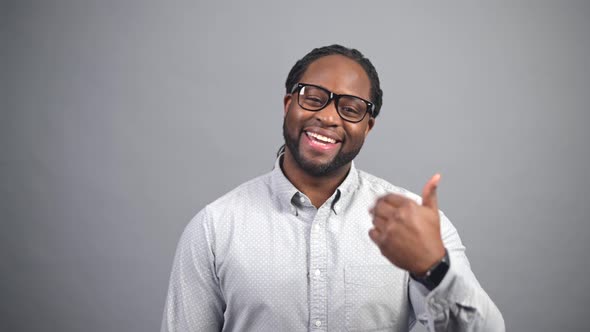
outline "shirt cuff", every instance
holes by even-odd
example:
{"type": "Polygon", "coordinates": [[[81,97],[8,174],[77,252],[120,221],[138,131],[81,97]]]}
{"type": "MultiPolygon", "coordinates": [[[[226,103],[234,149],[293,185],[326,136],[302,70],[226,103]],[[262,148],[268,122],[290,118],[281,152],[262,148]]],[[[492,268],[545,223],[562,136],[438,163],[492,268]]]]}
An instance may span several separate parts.
{"type": "Polygon", "coordinates": [[[421,284],[416,285],[425,296],[424,306],[428,317],[428,325],[430,325],[431,331],[447,330],[448,327],[454,323],[460,326],[466,326],[474,324],[478,319],[482,317],[482,313],[478,311],[478,307],[477,302],[474,296],[475,289],[478,285],[468,283],[458,272],[451,260],[451,265],[445,276],[437,287],[430,291],[421,284]]]}

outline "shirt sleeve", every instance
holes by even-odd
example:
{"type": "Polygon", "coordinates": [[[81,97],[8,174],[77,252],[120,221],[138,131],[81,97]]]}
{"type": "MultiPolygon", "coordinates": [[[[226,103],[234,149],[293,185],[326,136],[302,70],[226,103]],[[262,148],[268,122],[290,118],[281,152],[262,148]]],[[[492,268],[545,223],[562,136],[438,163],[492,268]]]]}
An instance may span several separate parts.
{"type": "Polygon", "coordinates": [[[416,319],[431,332],[444,331],[505,331],[505,323],[499,310],[480,285],[472,271],[468,260],[465,254],[465,249],[456,230],[446,216],[441,211],[440,216],[442,237],[450,258],[450,267],[440,284],[431,291],[419,283],[410,278],[409,288],[410,298],[416,319]]]}
{"type": "Polygon", "coordinates": [[[221,331],[223,324],[223,314],[225,306],[217,277],[215,271],[215,264],[212,237],[210,226],[205,208],[194,217],[185,229],[177,247],[170,279],[161,328],[161,332],[190,331],[221,331]]]}

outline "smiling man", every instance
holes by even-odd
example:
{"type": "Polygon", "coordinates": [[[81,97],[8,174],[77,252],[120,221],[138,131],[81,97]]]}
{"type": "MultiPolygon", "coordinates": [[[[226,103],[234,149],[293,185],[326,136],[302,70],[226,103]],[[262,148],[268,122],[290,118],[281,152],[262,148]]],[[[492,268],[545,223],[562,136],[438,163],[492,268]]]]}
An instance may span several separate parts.
{"type": "Polygon", "coordinates": [[[417,320],[431,331],[505,331],[504,323],[500,312],[482,288],[473,274],[456,230],[438,207],[436,190],[440,177],[437,173],[426,183],[421,197],[355,168],[353,161],[374,125],[382,104],[382,93],[375,68],[359,51],[336,45],[313,50],[295,64],[288,76],[285,87],[283,132],[285,144],[271,172],[242,185],[207,206],[197,214],[184,231],[177,249],[163,319],[161,331],[409,331],[417,320]]]}

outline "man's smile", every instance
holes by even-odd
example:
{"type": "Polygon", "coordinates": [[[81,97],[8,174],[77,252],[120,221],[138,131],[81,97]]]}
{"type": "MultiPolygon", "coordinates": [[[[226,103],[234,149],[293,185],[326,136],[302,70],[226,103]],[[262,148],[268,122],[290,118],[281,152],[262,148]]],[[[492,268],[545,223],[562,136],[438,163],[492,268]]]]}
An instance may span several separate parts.
{"type": "Polygon", "coordinates": [[[318,128],[308,128],[304,131],[305,135],[304,142],[308,145],[316,150],[324,151],[336,149],[340,145],[341,141],[337,135],[331,132],[324,129],[318,128]]]}
{"type": "Polygon", "coordinates": [[[336,142],[336,140],[319,134],[312,132],[308,131],[306,132],[305,132],[308,136],[323,143],[335,144],[336,142]]]}

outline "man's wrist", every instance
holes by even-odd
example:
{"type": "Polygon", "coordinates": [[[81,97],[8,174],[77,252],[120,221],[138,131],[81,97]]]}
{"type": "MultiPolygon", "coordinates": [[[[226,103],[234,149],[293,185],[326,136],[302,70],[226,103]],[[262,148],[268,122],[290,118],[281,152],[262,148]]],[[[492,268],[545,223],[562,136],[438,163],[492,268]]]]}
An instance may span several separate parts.
{"type": "Polygon", "coordinates": [[[444,277],[448,271],[450,267],[450,258],[447,250],[445,247],[445,254],[442,259],[429,268],[423,276],[417,276],[411,272],[410,274],[411,278],[425,286],[428,290],[432,290],[438,286],[442,281],[444,277]]]}

